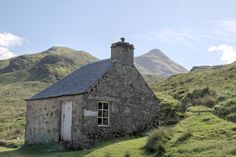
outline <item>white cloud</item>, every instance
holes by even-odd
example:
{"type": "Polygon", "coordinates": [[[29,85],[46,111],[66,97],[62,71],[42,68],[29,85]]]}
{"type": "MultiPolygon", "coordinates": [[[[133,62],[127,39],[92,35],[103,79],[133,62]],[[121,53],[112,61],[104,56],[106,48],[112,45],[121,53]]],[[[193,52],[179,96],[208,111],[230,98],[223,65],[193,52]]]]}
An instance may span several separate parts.
{"type": "Polygon", "coordinates": [[[187,28],[185,29],[174,29],[168,28],[170,29],[162,29],[158,31],[154,32],[150,32],[145,34],[139,34],[134,36],[137,37],[137,38],[147,40],[161,42],[165,42],[175,44],[177,44],[188,47],[194,47],[194,41],[197,41],[198,39],[199,38],[195,35],[194,34],[192,30],[187,28]]]}
{"type": "Polygon", "coordinates": [[[4,33],[0,33],[0,46],[9,47],[13,46],[20,45],[23,43],[23,38],[20,37],[12,34],[10,33],[2,32],[4,33]]]}
{"type": "Polygon", "coordinates": [[[223,61],[227,63],[231,63],[235,61],[236,61],[236,51],[233,46],[229,45],[226,45],[222,44],[218,46],[213,46],[209,48],[208,49],[209,52],[211,52],[215,51],[220,53],[221,57],[221,59],[220,57],[221,61],[223,61]]]}
{"type": "Polygon", "coordinates": [[[223,42],[227,42],[231,44],[236,42],[236,19],[232,19],[230,20],[216,21],[210,22],[204,27],[198,28],[200,27],[182,28],[166,28],[158,30],[154,30],[153,32],[147,32],[140,34],[133,35],[136,37],[136,38],[158,42],[163,42],[181,45],[187,47],[194,48],[198,48],[202,46],[209,46],[208,43],[211,42],[218,41],[223,42]]]}
{"type": "Polygon", "coordinates": [[[24,39],[21,37],[10,33],[4,32],[2,33],[0,33],[0,60],[7,59],[15,56],[13,52],[10,51],[10,48],[14,46],[21,45],[23,44],[24,39]]]}
{"type": "Polygon", "coordinates": [[[8,59],[9,58],[14,57],[14,54],[8,49],[10,48],[4,47],[0,47],[0,60],[8,59]]]}
{"type": "Polygon", "coordinates": [[[236,20],[224,20],[226,21],[221,21],[219,24],[220,28],[221,26],[222,31],[228,32],[232,32],[236,33],[236,20]]]}
{"type": "Polygon", "coordinates": [[[223,41],[234,42],[235,44],[236,38],[236,19],[231,19],[233,20],[229,20],[217,21],[213,26],[213,28],[214,32],[213,30],[214,35],[219,37],[219,40],[223,41]]]}

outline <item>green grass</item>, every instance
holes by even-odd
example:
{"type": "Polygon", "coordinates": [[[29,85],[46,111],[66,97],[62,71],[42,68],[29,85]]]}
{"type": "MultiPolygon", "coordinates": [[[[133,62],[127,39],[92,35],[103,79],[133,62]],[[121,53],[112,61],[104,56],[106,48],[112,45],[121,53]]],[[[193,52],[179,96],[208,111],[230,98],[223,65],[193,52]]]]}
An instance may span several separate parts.
{"type": "Polygon", "coordinates": [[[18,82],[5,85],[0,83],[0,99],[1,97],[0,104],[0,135],[0,140],[6,139],[9,140],[19,138],[23,138],[24,133],[25,119],[25,103],[24,99],[26,99],[33,95],[35,93],[48,86],[50,84],[46,83],[34,81],[30,81],[32,82],[18,82]]]}
{"type": "Polygon", "coordinates": [[[7,59],[5,60],[0,60],[0,69],[1,69],[7,66],[9,63],[11,59],[7,59]]]}
{"type": "Polygon", "coordinates": [[[128,151],[131,156],[132,157],[143,157],[150,156],[144,151],[143,147],[146,141],[146,137],[138,137],[140,138],[122,139],[110,140],[91,149],[79,151],[60,151],[56,149],[54,145],[50,145],[50,144],[46,145],[32,146],[23,146],[22,148],[16,149],[0,147],[0,156],[17,157],[64,157],[62,156],[71,157],[103,157],[107,154],[108,154],[113,157],[121,157],[125,156],[128,151]]]}
{"type": "MultiPolygon", "coordinates": [[[[182,115],[190,106],[202,105],[210,107],[215,109],[215,114],[221,117],[231,121],[236,122],[236,100],[236,63],[226,65],[216,68],[211,68],[199,70],[192,71],[188,73],[184,74],[180,74],[173,76],[166,80],[156,84],[152,85],[152,89],[160,98],[163,112],[171,111],[173,119],[170,121],[176,123],[183,118],[182,115]]],[[[173,124],[167,119],[166,121],[162,120],[163,125],[173,124]]]]}
{"type": "Polygon", "coordinates": [[[203,157],[201,156],[208,157],[230,157],[236,155],[235,148],[236,150],[236,124],[227,121],[220,118],[216,116],[212,113],[212,109],[210,109],[204,106],[197,106],[193,107],[190,107],[185,115],[187,117],[175,126],[171,128],[172,135],[170,140],[164,145],[166,151],[165,156],[184,157],[203,157]]]}
{"type": "Polygon", "coordinates": [[[167,145],[167,153],[177,157],[210,156],[220,157],[225,156],[232,156],[236,155],[231,153],[236,149],[236,131],[233,130],[236,128],[236,124],[229,122],[218,117],[211,113],[209,108],[202,106],[195,107],[191,107],[186,114],[187,118],[182,121],[174,127],[173,126],[174,135],[170,141],[167,145]],[[191,136],[190,136],[184,140],[179,140],[187,130],[191,130],[191,136]]]}
{"type": "MultiPolygon", "coordinates": [[[[175,126],[168,128],[171,131],[170,138],[168,134],[168,140],[164,142],[165,148],[165,152],[164,156],[183,157],[227,157],[231,157],[235,156],[236,142],[236,124],[229,122],[218,117],[213,114],[211,109],[204,106],[197,106],[189,108],[185,115],[186,118],[179,123],[175,126]]],[[[113,157],[122,157],[128,152],[133,157],[155,157],[157,154],[152,154],[145,151],[144,147],[148,140],[148,137],[140,137],[136,138],[123,138],[112,140],[102,143],[98,144],[93,148],[87,150],[77,151],[66,151],[58,150],[54,145],[46,144],[48,145],[28,146],[24,146],[18,149],[12,149],[0,147],[0,156],[19,157],[60,157],[64,156],[73,157],[103,157],[107,154],[113,157]]]]}

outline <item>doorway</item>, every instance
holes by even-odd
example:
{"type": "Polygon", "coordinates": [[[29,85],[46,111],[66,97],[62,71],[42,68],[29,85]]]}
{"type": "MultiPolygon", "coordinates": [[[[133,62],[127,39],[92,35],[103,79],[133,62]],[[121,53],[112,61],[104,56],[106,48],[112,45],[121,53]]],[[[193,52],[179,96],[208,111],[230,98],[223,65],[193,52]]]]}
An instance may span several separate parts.
{"type": "Polygon", "coordinates": [[[71,135],[72,119],[72,102],[70,101],[65,101],[67,102],[62,102],[62,108],[61,123],[61,139],[64,141],[71,141],[71,135]]]}

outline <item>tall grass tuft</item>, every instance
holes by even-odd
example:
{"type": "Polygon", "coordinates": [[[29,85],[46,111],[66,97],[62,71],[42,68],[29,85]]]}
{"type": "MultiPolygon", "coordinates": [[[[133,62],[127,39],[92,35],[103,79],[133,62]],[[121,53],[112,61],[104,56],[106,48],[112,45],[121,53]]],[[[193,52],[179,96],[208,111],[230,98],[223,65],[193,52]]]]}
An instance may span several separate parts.
{"type": "Polygon", "coordinates": [[[178,143],[179,142],[185,141],[191,137],[192,135],[192,131],[191,130],[187,130],[185,131],[178,137],[176,142],[178,143]]]}
{"type": "Polygon", "coordinates": [[[145,150],[149,153],[153,153],[154,155],[154,153],[158,156],[162,156],[166,151],[165,144],[166,144],[169,139],[170,141],[171,133],[171,132],[169,128],[159,128],[161,129],[157,129],[153,131],[152,131],[148,138],[146,145],[144,146],[145,150]]]}
{"type": "Polygon", "coordinates": [[[124,155],[124,157],[131,157],[131,155],[129,151],[127,151],[124,155]]]}
{"type": "Polygon", "coordinates": [[[111,153],[107,152],[104,154],[104,157],[112,157],[111,153]]]}

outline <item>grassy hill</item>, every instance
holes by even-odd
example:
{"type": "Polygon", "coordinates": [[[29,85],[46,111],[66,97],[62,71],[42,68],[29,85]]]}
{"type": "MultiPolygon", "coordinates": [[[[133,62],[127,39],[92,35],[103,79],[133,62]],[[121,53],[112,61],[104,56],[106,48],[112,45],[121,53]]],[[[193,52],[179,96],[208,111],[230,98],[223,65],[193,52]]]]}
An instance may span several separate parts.
{"type": "MultiPolygon", "coordinates": [[[[91,157],[126,156],[143,157],[141,156],[153,157],[158,156],[156,149],[161,147],[164,152],[163,156],[170,157],[174,156],[181,157],[198,157],[202,156],[209,157],[214,156],[218,157],[225,156],[230,157],[236,155],[236,67],[236,63],[233,64],[209,67],[210,66],[199,67],[195,67],[188,73],[183,73],[173,76],[161,82],[151,85],[152,89],[161,101],[160,124],[168,128],[155,129],[150,136],[140,137],[128,137],[112,140],[102,143],[98,143],[94,148],[82,151],[68,151],[60,150],[56,145],[26,146],[16,149],[0,147],[0,156],[23,157],[32,156],[41,157],[57,157],[62,156],[77,157],[82,156],[91,157]],[[151,145],[155,151],[151,152],[147,151],[145,146],[151,138],[155,141],[151,145]],[[163,130],[169,134],[167,135],[163,134],[163,130]],[[159,139],[160,143],[154,140],[159,139]],[[160,140],[164,136],[164,141],[160,140]]],[[[61,48],[54,47],[44,52],[35,55],[27,55],[23,57],[0,61],[0,98],[0,146],[11,146],[21,145],[23,141],[24,130],[25,104],[23,100],[31,96],[68,73],[81,65],[81,64],[96,60],[97,59],[84,52],[73,51],[70,57],[71,49],[66,49],[67,53],[61,48]],[[77,56],[76,60],[72,61],[77,56]]],[[[150,72],[144,75],[149,74],[156,79],[150,72]]]]}
{"type": "Polygon", "coordinates": [[[203,105],[212,108],[215,114],[221,117],[231,121],[236,122],[236,63],[222,66],[217,66],[197,69],[185,74],[179,74],[168,79],[167,80],[152,86],[153,91],[160,97],[162,101],[161,103],[163,111],[165,116],[165,111],[170,113],[168,117],[163,117],[163,122],[166,124],[173,124],[177,122],[182,117],[182,113],[186,111],[189,106],[203,105]]]}
{"type": "Polygon", "coordinates": [[[53,47],[41,53],[34,54],[24,55],[14,58],[8,60],[0,61],[1,68],[0,71],[0,79],[1,83],[11,83],[23,81],[34,81],[53,82],[57,81],[61,79],[66,75],[77,69],[82,65],[98,60],[98,59],[94,57],[88,53],[83,51],[77,51],[73,49],[61,47],[53,47]]]}
{"type": "Polygon", "coordinates": [[[0,141],[4,139],[6,140],[10,140],[18,138],[23,138],[24,134],[25,116],[25,104],[24,99],[28,98],[42,89],[47,87],[50,83],[46,83],[37,81],[30,81],[26,82],[19,82],[7,84],[4,84],[0,83],[0,114],[0,141]]]}

